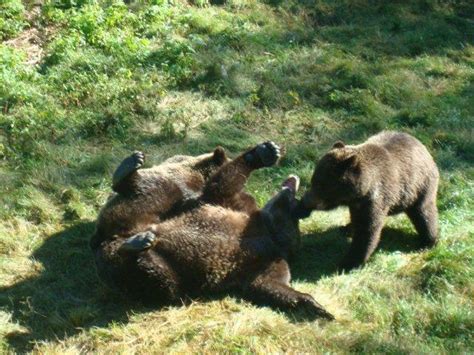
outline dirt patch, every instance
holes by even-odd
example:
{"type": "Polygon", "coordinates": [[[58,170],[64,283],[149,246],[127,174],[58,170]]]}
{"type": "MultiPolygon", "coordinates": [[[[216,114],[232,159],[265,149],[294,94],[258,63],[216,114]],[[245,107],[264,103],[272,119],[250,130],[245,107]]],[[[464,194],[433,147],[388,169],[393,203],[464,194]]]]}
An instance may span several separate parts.
{"type": "Polygon", "coordinates": [[[16,37],[4,42],[4,44],[22,51],[26,54],[25,64],[31,65],[35,65],[40,62],[44,55],[43,49],[45,44],[55,31],[50,27],[44,27],[40,26],[40,20],[42,3],[35,3],[26,13],[26,18],[29,24],[29,27],[23,31],[16,37]]]}
{"type": "Polygon", "coordinates": [[[37,28],[30,28],[20,33],[17,37],[4,42],[5,44],[25,52],[27,56],[26,60],[26,64],[35,65],[42,59],[43,55],[43,50],[41,44],[42,43],[41,39],[40,34],[37,28]]]}

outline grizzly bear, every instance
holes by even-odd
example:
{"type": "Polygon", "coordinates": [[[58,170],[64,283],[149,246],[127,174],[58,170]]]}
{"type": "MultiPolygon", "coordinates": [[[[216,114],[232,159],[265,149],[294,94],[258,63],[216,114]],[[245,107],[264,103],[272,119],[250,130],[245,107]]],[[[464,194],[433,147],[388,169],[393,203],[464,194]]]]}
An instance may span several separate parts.
{"type": "MultiPolygon", "coordinates": [[[[234,290],[241,292],[245,298],[257,303],[270,305],[283,309],[302,309],[311,316],[333,319],[310,295],[299,292],[290,287],[290,274],[287,259],[293,240],[298,234],[298,220],[290,213],[297,203],[295,196],[299,183],[298,177],[291,177],[284,182],[282,190],[260,210],[252,196],[243,191],[244,185],[253,170],[275,164],[279,156],[279,149],[273,142],[266,142],[242,154],[232,161],[227,160],[210,176],[203,179],[204,183],[200,192],[183,202],[183,197],[170,196],[169,192],[153,190],[150,199],[155,195],[164,202],[169,195],[173,205],[160,218],[150,219],[145,223],[141,223],[139,232],[113,235],[102,224],[108,228],[116,221],[106,220],[120,215],[107,215],[108,204],[104,207],[98,220],[96,234],[106,231],[107,235],[95,236],[92,245],[100,275],[121,290],[144,300],[151,300],[161,303],[177,303],[188,295],[192,296],[206,292],[216,292],[234,290]]],[[[135,176],[133,183],[122,181],[123,177],[136,168],[134,164],[124,163],[126,174],[118,173],[115,185],[121,184],[120,194],[133,197],[140,189],[140,178],[135,176]]],[[[173,180],[176,176],[166,177],[173,180]]],[[[140,208],[146,210],[146,205],[140,208]]]]}
{"type": "Polygon", "coordinates": [[[178,155],[168,159],[159,165],[146,169],[140,169],[144,163],[144,153],[136,152],[122,161],[114,173],[112,187],[114,192],[100,212],[96,225],[96,232],[90,242],[92,248],[96,248],[105,238],[130,236],[144,230],[151,223],[155,223],[164,218],[167,213],[178,204],[200,195],[205,182],[219,167],[229,160],[222,147],[217,147],[213,153],[204,154],[196,157],[190,156],[178,155]]]}
{"type": "Polygon", "coordinates": [[[386,216],[404,212],[408,215],[421,238],[422,247],[431,247],[436,244],[438,236],[437,222],[438,218],[436,199],[439,177],[437,166],[425,146],[413,137],[405,133],[385,131],[369,138],[365,143],[357,145],[346,145],[341,142],[336,142],[330,151],[323,156],[317,164],[312,177],[310,190],[305,193],[300,204],[293,212],[301,218],[309,216],[311,210],[330,210],[339,206],[349,206],[352,234],[352,242],[350,248],[341,265],[342,270],[349,270],[366,262],[378,244],[386,216]]]}
{"type": "Polygon", "coordinates": [[[97,270],[103,281],[113,288],[122,288],[129,281],[133,283],[135,262],[111,252],[107,252],[112,246],[130,236],[145,230],[152,224],[165,219],[174,209],[178,210],[189,201],[201,194],[205,181],[221,166],[229,160],[222,147],[218,147],[211,153],[194,156],[177,155],[166,160],[159,165],[146,169],[142,169],[145,158],[143,152],[135,152],[130,156],[123,160],[114,173],[112,180],[112,187],[115,192],[110,197],[100,212],[96,224],[96,230],[90,241],[90,245],[95,254],[97,270]]]}

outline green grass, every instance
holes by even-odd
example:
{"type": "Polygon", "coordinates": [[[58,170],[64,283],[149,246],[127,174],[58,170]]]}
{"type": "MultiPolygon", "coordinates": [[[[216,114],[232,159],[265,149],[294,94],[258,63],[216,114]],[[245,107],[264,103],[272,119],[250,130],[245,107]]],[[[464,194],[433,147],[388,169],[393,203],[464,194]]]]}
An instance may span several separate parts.
{"type": "Polygon", "coordinates": [[[350,352],[419,353],[464,353],[474,349],[474,240],[474,7],[470,1],[325,1],[231,0],[221,3],[148,0],[126,3],[119,1],[46,1],[35,18],[34,2],[0,1],[0,66],[0,352],[78,353],[219,352],[265,353],[278,352],[345,353],[350,352]],[[297,316],[254,306],[234,295],[206,296],[186,306],[152,309],[128,302],[105,289],[96,276],[88,242],[96,215],[110,193],[111,173],[123,157],[136,148],[146,152],[150,163],[157,163],[174,154],[200,154],[222,144],[232,155],[261,140],[272,139],[285,147],[286,155],[278,167],[260,171],[253,176],[247,188],[262,205],[290,172],[300,174],[303,188],[308,185],[316,159],[337,139],[358,143],[382,129],[404,130],[418,137],[430,149],[441,171],[439,198],[441,241],[435,250],[417,251],[417,235],[405,216],[389,219],[378,250],[363,269],[339,276],[334,271],[349,242],[341,227],[349,220],[343,208],[330,213],[315,213],[302,224],[302,246],[291,266],[295,288],[310,293],[338,318],[332,323],[300,321],[297,316]],[[16,39],[34,30],[40,35],[41,61],[32,66],[28,46],[16,39]]]}

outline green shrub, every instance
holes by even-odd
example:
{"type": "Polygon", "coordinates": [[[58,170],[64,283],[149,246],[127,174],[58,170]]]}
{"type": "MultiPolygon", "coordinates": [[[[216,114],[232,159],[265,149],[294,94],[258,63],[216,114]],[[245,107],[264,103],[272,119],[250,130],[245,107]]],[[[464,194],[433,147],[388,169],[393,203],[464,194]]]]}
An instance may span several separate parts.
{"type": "Polygon", "coordinates": [[[20,0],[0,0],[0,40],[4,40],[14,36],[25,27],[26,23],[25,14],[25,8],[20,0]]]}

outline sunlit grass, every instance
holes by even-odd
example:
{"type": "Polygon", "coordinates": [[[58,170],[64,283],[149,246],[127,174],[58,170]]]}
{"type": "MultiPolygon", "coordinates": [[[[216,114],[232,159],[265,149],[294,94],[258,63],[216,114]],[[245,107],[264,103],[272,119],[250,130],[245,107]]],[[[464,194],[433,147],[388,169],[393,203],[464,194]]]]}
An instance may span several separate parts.
{"type": "Polygon", "coordinates": [[[198,353],[353,352],[417,353],[469,352],[474,346],[473,282],[474,138],[474,52],[473,5],[466,1],[449,2],[421,1],[376,4],[366,1],[228,1],[221,5],[206,1],[186,2],[145,1],[141,2],[64,1],[45,3],[37,20],[29,20],[35,4],[7,0],[0,13],[8,13],[7,21],[0,22],[0,38],[14,40],[22,31],[36,27],[41,34],[42,60],[35,67],[28,63],[26,49],[11,40],[0,45],[0,352],[75,353],[198,353]],[[418,250],[416,232],[404,215],[388,219],[380,247],[363,269],[340,275],[335,273],[337,264],[350,243],[344,228],[348,221],[348,212],[342,208],[330,213],[315,213],[301,224],[302,242],[291,264],[294,288],[311,294],[337,317],[335,323],[301,321],[296,314],[286,314],[244,302],[238,294],[207,296],[182,306],[154,309],[131,303],[106,289],[97,278],[88,242],[96,215],[110,192],[110,177],[116,165],[132,150],[141,149],[151,165],[175,154],[200,154],[221,145],[233,155],[260,141],[270,139],[283,146],[286,154],[278,167],[256,172],[246,188],[262,206],[288,174],[296,173],[302,177],[302,190],[308,186],[315,161],[336,140],[358,143],[381,129],[398,129],[414,134],[429,148],[441,170],[439,197],[441,239],[439,245],[430,251],[418,250]]]}

